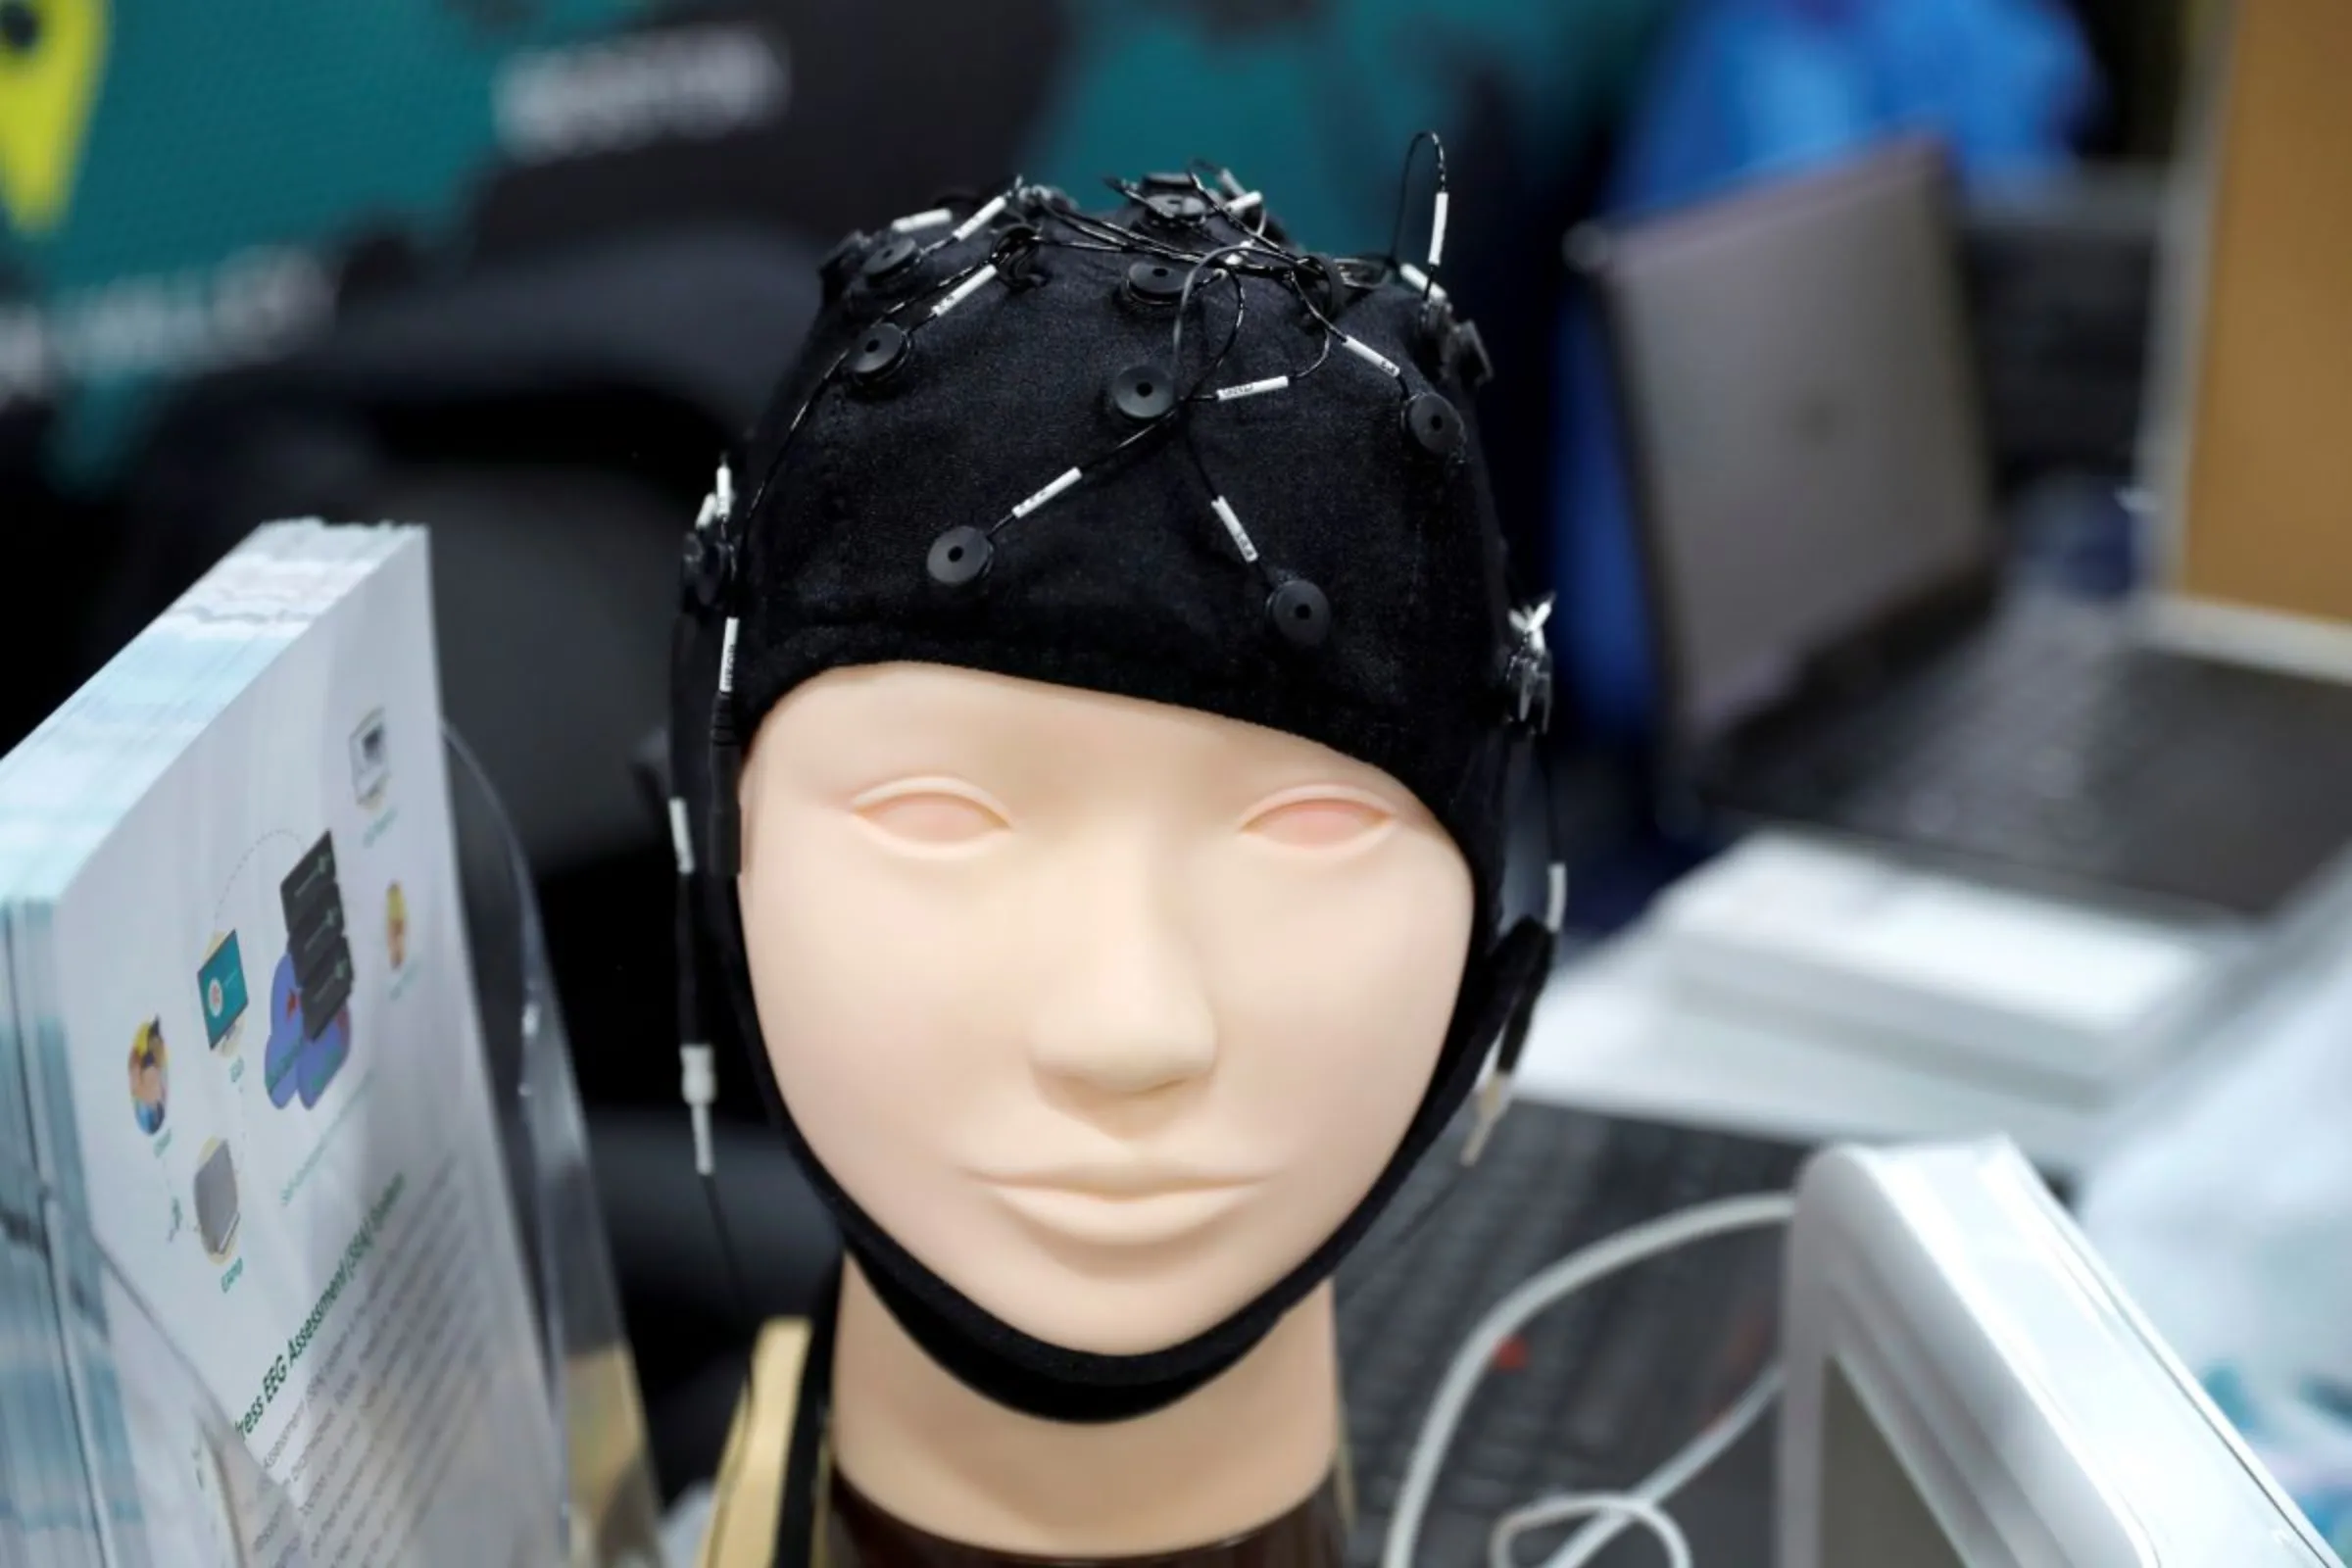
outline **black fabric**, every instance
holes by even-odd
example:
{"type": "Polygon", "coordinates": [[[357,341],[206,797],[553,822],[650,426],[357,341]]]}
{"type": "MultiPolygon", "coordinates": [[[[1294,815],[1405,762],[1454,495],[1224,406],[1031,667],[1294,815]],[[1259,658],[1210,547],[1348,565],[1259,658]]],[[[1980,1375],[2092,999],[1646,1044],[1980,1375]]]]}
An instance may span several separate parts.
{"type": "Polygon", "coordinates": [[[1227,220],[1173,233],[1132,206],[1090,222],[1129,224],[1142,236],[1100,251],[1050,242],[1102,240],[1038,199],[1013,204],[997,225],[874,283],[858,264],[887,240],[844,251],[831,302],[740,464],[732,593],[704,617],[705,643],[682,660],[673,763],[713,808],[712,848],[731,838],[730,753],[794,687],[829,669],[886,662],[935,662],[1179,706],[1297,734],[1382,768],[1415,793],[1454,838],[1471,869],[1479,912],[1447,1039],[1412,1126],[1365,1200],[1310,1257],[1232,1317],[1178,1347],[1113,1357],[1048,1345],[995,1318],[906,1251],[821,1167],[777,1093],[759,1034],[729,863],[702,878],[707,917],[731,1007],[773,1116],[887,1309],[938,1363],[988,1398],[1047,1419],[1113,1422],[1161,1408],[1224,1372],[1336,1269],[1464,1101],[1489,1048],[1547,970],[1551,938],[1538,923],[1499,930],[1506,794],[1520,732],[1509,723],[1511,633],[1502,546],[1447,315],[1379,267],[1321,260],[1220,275],[1174,258],[1195,288],[1182,309],[1136,299],[1128,274],[1177,242],[1200,254],[1243,237],[1227,220]],[[1329,635],[1310,648],[1280,635],[1266,612],[1273,592],[1302,578],[1329,598],[1329,635]],[[1120,411],[1114,387],[1139,366],[1173,374],[1185,400],[1172,417],[1144,425],[1120,411]],[[957,589],[927,567],[939,536],[958,527],[991,530],[988,571],[957,589]],[[1435,453],[1405,425],[1407,402],[1435,391],[1464,418],[1460,449],[1435,453]],[[720,613],[740,616],[730,722],[706,723],[720,613]],[[878,381],[845,374],[886,318],[911,339],[878,381]],[[993,257],[1019,286],[997,278],[936,317],[953,287],[993,257]],[[1289,375],[1288,389],[1242,401],[1206,401],[1202,392],[1289,375]],[[1015,508],[1075,466],[1082,482],[1016,520],[1015,508]],[[1210,503],[1226,499],[1260,556],[1247,561],[1210,503]],[[1347,347],[1342,331],[1399,369],[1394,376],[1347,347]]]}
{"type": "MultiPolygon", "coordinates": [[[[738,720],[743,736],[792,687],[830,668],[884,660],[926,660],[1192,708],[1298,734],[1384,768],[1431,808],[1491,885],[1499,839],[1496,762],[1488,744],[1503,711],[1500,660],[1507,638],[1502,551],[1476,447],[1470,393],[1422,347],[1420,295],[1397,280],[1357,296],[1338,324],[1402,368],[1402,384],[1336,346],[1297,294],[1271,278],[1246,277],[1243,328],[1209,384],[1222,388],[1318,368],[1286,391],[1225,404],[1196,404],[1076,487],[999,532],[989,572],[964,592],[942,591],[925,570],[933,541],[954,526],[989,527],[1068,469],[1098,464],[1138,432],[1112,406],[1112,384],[1131,367],[1155,364],[1189,391],[1202,383],[1235,319],[1235,283],[1199,281],[1185,318],[1182,367],[1172,364],[1173,310],[1141,308],[1126,296],[1133,254],[1045,249],[1045,283],[1016,292],[995,283],[935,320],[923,301],[991,252],[986,234],[932,256],[915,280],[885,291],[858,284],[817,323],[795,376],[750,452],[738,720]],[[1244,563],[1211,506],[1213,488],[1227,499],[1272,572],[1304,576],[1330,599],[1333,628],[1321,648],[1298,650],[1275,634],[1266,613],[1270,577],[1244,563]],[[881,387],[829,386],[785,448],[785,434],[807,396],[807,373],[861,350],[874,319],[903,301],[915,304],[907,359],[881,387]],[[1425,452],[1403,424],[1407,399],[1430,389],[1445,394],[1472,426],[1466,456],[1449,462],[1425,452]]],[[[1240,234],[1222,222],[1194,241],[1203,252],[1240,234]]]]}

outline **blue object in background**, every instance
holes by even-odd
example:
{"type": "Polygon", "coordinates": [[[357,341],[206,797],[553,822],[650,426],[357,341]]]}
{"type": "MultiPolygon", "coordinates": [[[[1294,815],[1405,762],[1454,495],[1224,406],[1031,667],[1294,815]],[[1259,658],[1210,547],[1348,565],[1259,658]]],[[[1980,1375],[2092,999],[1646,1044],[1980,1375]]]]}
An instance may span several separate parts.
{"type": "Polygon", "coordinates": [[[2114,483],[2082,475],[2062,475],[2030,485],[2012,504],[2012,578],[2042,585],[2079,599],[2116,600],[2139,587],[2145,547],[2143,518],[2114,483]]]}
{"type": "Polygon", "coordinates": [[[2298,1389],[2278,1388],[2259,1381],[2238,1366],[2224,1364],[2208,1369],[2201,1379],[2207,1395],[2331,1548],[2341,1555],[2352,1551],[2352,1421],[2348,1421],[2340,1391],[2307,1381],[2298,1389]]]}
{"type": "MultiPolygon", "coordinates": [[[[1602,215],[1618,216],[1691,203],[1755,181],[1848,156],[1881,139],[1927,130],[1942,139],[1964,180],[1979,182],[2057,172],[2072,163],[2070,136],[2095,103],[2098,87],[2087,45],[2056,0],[1693,0],[1661,49],[1629,122],[1602,215]]],[[[1588,309],[1573,302],[1563,319],[1557,353],[1562,383],[1553,546],[1564,612],[1554,619],[1553,643],[1587,730],[1598,741],[1620,743],[1649,734],[1658,707],[1638,546],[1617,440],[1618,418],[1604,348],[1588,309]]]]}

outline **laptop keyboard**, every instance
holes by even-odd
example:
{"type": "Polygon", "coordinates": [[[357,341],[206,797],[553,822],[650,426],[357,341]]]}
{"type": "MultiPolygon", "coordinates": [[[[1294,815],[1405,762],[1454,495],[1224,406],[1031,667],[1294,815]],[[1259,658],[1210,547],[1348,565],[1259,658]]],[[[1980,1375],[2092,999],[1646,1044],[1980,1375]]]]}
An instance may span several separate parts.
{"type": "Polygon", "coordinates": [[[1735,788],[1740,803],[1771,814],[1823,821],[1858,834],[2256,914],[2268,913],[2352,840],[2352,687],[2180,657],[2140,646],[2112,612],[2040,606],[2016,612],[1932,667],[1778,746],[1766,764],[1735,788]]]}
{"type": "MultiPolygon", "coordinates": [[[[1478,1165],[1457,1178],[1460,1128],[1442,1141],[1338,1277],[1339,1320],[1358,1517],[1348,1557],[1360,1568],[1376,1564],[1414,1439],[1453,1352],[1493,1304],[1551,1262],[1637,1223],[1713,1199],[1788,1189],[1803,1152],[1775,1143],[1616,1120],[1536,1103],[1518,1103],[1505,1117],[1478,1165]],[[1442,1192],[1443,1207],[1414,1222],[1442,1192]]],[[[1743,1390],[1776,1344],[1779,1237],[1759,1235],[1699,1244],[1604,1281],[1541,1315],[1499,1354],[1468,1409],[1423,1530],[1417,1564],[1471,1568],[1486,1561],[1488,1536],[1500,1516],[1550,1492],[1628,1487],[1674,1453],[1743,1390]]],[[[1525,1559],[1565,1532],[1529,1543],[1525,1559]]]]}

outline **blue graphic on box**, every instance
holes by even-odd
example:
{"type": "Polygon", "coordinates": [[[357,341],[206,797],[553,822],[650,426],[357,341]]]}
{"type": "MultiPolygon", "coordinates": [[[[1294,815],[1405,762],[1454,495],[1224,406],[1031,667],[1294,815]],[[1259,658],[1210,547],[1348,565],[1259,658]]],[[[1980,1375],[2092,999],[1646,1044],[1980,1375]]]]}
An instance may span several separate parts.
{"type": "Polygon", "coordinates": [[[282,1109],[298,1097],[306,1108],[315,1106],[349,1056],[351,1029],[349,1005],[344,1005],[315,1037],[307,1030],[291,955],[280,956],[271,982],[270,1026],[265,1054],[264,1076],[270,1102],[282,1109]]]}

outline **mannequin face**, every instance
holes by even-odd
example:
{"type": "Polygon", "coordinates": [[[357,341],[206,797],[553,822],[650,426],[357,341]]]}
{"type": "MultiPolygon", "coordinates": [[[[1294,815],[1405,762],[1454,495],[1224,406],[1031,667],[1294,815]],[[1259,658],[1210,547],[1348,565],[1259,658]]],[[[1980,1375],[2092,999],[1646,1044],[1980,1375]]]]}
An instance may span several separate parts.
{"type": "Polygon", "coordinates": [[[781,1092],[817,1155],[858,1204],[925,1265],[1002,1320],[1054,1345],[1108,1354],[1162,1349],[1213,1325],[1297,1266],[1356,1206],[1392,1154],[1424,1095],[1453,1008],[1473,919],[1472,880],[1457,848],[1413,797],[1386,774],[1298,738],[1188,710],[938,666],[902,664],[836,671],[801,686],[764,720],[743,773],[742,908],[755,1000],[781,1092]]]}

